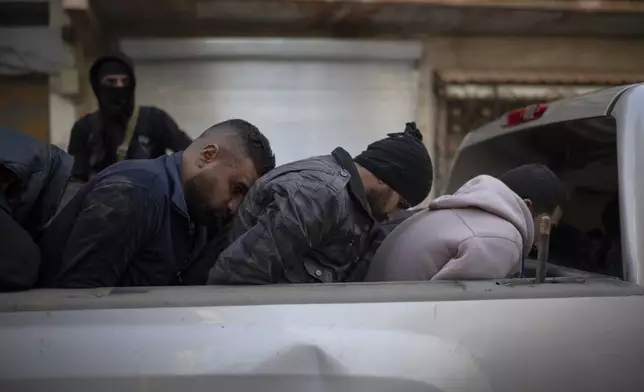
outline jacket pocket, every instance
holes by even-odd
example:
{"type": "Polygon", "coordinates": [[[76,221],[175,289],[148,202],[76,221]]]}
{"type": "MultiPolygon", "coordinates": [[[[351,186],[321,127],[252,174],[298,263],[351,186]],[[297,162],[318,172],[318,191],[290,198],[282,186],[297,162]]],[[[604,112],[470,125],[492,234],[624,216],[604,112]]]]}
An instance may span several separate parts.
{"type": "Polygon", "coordinates": [[[306,271],[315,281],[323,283],[332,283],[334,279],[333,278],[333,272],[328,268],[322,266],[315,262],[311,260],[304,260],[304,266],[306,271]]]}

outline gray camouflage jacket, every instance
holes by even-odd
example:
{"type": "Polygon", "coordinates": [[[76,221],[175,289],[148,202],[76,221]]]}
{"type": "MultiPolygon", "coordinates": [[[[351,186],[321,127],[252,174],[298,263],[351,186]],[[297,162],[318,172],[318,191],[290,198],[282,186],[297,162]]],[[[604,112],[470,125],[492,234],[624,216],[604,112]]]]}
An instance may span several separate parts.
{"type": "Polygon", "coordinates": [[[248,284],[341,282],[347,279],[364,252],[368,250],[370,243],[370,232],[375,223],[366,199],[365,191],[351,156],[344,149],[338,148],[329,156],[316,157],[292,163],[276,168],[258,180],[249,192],[238,210],[230,232],[229,245],[219,256],[209,275],[208,284],[248,284]]]}

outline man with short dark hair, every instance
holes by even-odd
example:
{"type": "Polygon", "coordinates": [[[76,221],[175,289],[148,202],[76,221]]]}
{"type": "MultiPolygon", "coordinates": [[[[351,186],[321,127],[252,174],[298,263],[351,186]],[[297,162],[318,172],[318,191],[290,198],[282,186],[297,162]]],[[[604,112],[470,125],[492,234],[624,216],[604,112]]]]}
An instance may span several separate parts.
{"type": "Polygon", "coordinates": [[[557,224],[561,218],[562,213],[561,209],[567,198],[567,194],[564,183],[548,168],[544,165],[538,164],[527,164],[508,171],[497,178],[523,199],[534,217],[535,228],[539,226],[538,222],[541,217],[546,214],[552,217],[553,224],[557,224]]]}
{"type": "Polygon", "coordinates": [[[521,166],[506,173],[497,179],[486,175],[481,175],[469,181],[453,194],[440,197],[431,202],[428,209],[417,213],[402,223],[385,239],[373,259],[367,275],[367,281],[455,280],[478,279],[500,279],[508,276],[518,268],[523,257],[527,255],[534,243],[537,221],[545,214],[551,216],[554,225],[561,218],[561,208],[566,199],[565,186],[552,171],[542,165],[532,164],[521,166]]]}
{"type": "Polygon", "coordinates": [[[207,130],[183,152],[150,160],[131,160],[118,163],[106,169],[90,180],[64,208],[47,228],[41,244],[44,266],[42,285],[50,287],[152,286],[181,284],[181,271],[188,266],[191,258],[205,243],[205,228],[215,226],[235,213],[239,204],[249,188],[263,174],[274,167],[274,157],[267,139],[252,125],[242,120],[231,120],[215,125],[207,130]]]}
{"type": "Polygon", "coordinates": [[[414,124],[409,123],[404,133],[391,134],[388,138],[373,143],[361,154],[354,159],[343,148],[337,148],[331,155],[307,159],[281,166],[260,179],[249,192],[232,223],[231,234],[232,243],[220,255],[210,273],[209,284],[252,284],[338,282],[346,281],[357,263],[370,244],[370,234],[375,222],[383,220],[401,208],[421,203],[429,193],[432,181],[432,167],[430,157],[414,124]]]}
{"type": "Polygon", "coordinates": [[[99,104],[99,110],[86,115],[75,123],[72,129],[68,149],[69,153],[74,156],[73,178],[78,181],[85,182],[94,175],[119,160],[155,158],[166,154],[166,150],[182,151],[190,144],[191,140],[165,111],[155,107],[135,105],[135,93],[136,81],[133,64],[129,58],[120,52],[98,57],[90,69],[90,83],[99,104]]]}

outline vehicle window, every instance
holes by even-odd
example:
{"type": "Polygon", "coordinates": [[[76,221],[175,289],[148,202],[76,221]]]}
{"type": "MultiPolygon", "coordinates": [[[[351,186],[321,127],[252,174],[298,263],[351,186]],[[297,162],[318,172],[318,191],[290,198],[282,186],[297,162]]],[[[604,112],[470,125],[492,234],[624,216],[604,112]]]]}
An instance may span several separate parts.
{"type": "MultiPolygon", "coordinates": [[[[619,220],[616,125],[614,118],[602,117],[555,124],[514,132],[470,147],[461,152],[453,168],[453,179],[458,182],[482,173],[497,175],[513,167],[528,163],[545,163],[567,184],[570,195],[569,201],[563,208],[563,216],[559,225],[553,229],[551,236],[550,263],[589,272],[604,274],[622,278],[619,220]],[[486,162],[482,168],[480,162],[486,162]]],[[[450,189],[461,185],[450,181],[450,189]]]]}

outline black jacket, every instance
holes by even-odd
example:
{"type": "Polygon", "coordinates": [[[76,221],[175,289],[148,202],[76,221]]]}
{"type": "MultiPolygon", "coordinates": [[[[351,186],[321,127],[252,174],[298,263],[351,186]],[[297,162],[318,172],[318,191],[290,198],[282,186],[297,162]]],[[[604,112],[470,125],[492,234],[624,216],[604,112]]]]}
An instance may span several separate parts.
{"type": "MultiPolygon", "coordinates": [[[[104,118],[99,110],[85,116],[76,122],[72,128],[68,150],[75,159],[73,174],[75,178],[86,181],[93,175],[99,172],[117,161],[117,148],[123,140],[126,126],[117,127],[120,131],[119,135],[109,135],[114,129],[107,131],[104,118]]],[[[127,150],[126,159],[136,159],[155,158],[165,154],[167,150],[176,151],[183,151],[191,142],[190,137],[180,130],[172,118],[164,111],[156,107],[140,106],[138,120],[127,150]]],[[[102,63],[116,60],[126,65],[130,71],[132,94],[136,84],[133,64],[129,58],[119,53],[100,57],[95,61],[90,70],[90,81],[96,96],[100,87],[99,70],[102,63]]]]}
{"type": "Polygon", "coordinates": [[[355,264],[368,248],[370,235],[374,223],[361,180],[351,157],[346,151],[338,148],[329,156],[316,157],[292,163],[276,168],[258,180],[251,189],[240,206],[233,221],[230,236],[230,245],[220,255],[210,273],[208,284],[248,284],[341,282],[346,280],[355,264]]]}
{"type": "Polygon", "coordinates": [[[188,214],[180,178],[181,162],[181,152],[151,160],[134,160],[120,162],[108,168],[91,179],[58,214],[47,227],[40,244],[43,261],[40,285],[47,287],[79,288],[117,286],[161,286],[179,284],[181,271],[205,243],[205,230],[194,226],[188,214]]]}
{"type": "Polygon", "coordinates": [[[39,250],[35,242],[39,237],[41,229],[54,215],[67,185],[71,171],[73,159],[57,147],[43,143],[24,134],[0,127],[0,165],[5,174],[9,174],[10,180],[0,193],[0,279],[0,291],[26,289],[32,288],[36,281],[40,264],[39,250]]]}
{"type": "Polygon", "coordinates": [[[52,217],[55,213],[68,183],[73,163],[73,158],[55,146],[41,142],[25,134],[5,128],[0,128],[0,164],[11,171],[15,175],[16,181],[4,192],[11,209],[11,215],[32,237],[36,238],[40,230],[52,217]]]}
{"type": "MultiPolygon", "coordinates": [[[[139,108],[139,117],[127,152],[126,159],[137,159],[156,158],[165,154],[167,149],[173,151],[182,151],[191,143],[191,139],[183,132],[179,128],[169,115],[161,109],[143,106],[139,108]]],[[[73,173],[74,177],[86,181],[93,175],[99,172],[117,161],[116,147],[108,149],[102,137],[103,128],[100,111],[96,111],[85,116],[76,122],[72,130],[68,150],[75,159],[73,173]]]]}

